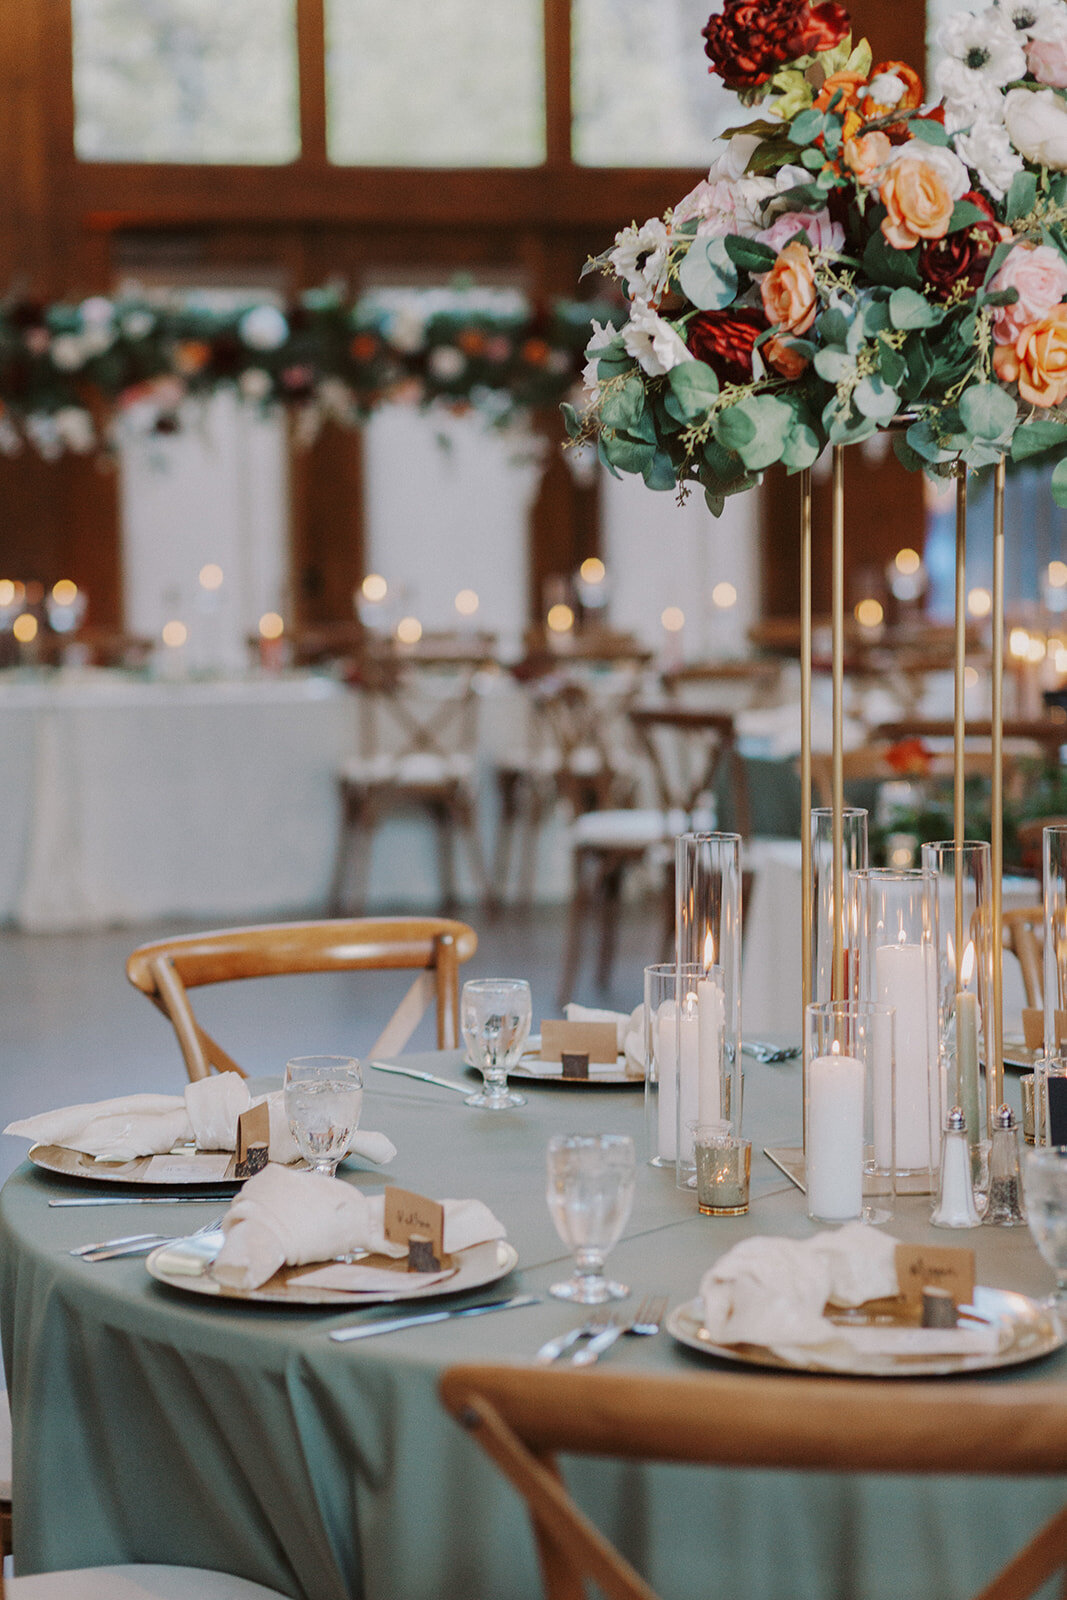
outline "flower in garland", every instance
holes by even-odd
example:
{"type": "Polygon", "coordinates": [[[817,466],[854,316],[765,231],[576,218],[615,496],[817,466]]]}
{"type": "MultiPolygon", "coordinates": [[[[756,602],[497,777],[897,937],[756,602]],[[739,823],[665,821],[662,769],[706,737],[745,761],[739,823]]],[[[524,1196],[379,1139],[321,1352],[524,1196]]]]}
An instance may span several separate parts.
{"type": "Polygon", "coordinates": [[[739,308],[735,311],[709,311],[697,314],[689,323],[687,335],[689,353],[712,369],[720,380],[727,383],[747,383],[753,376],[753,353],[757,338],[769,328],[765,316],[754,308],[739,308]]]}
{"type": "Polygon", "coordinates": [[[1067,305],[1058,305],[1045,317],[1024,327],[1013,345],[997,345],[993,358],[996,372],[1005,382],[1017,384],[1021,398],[1032,405],[1044,408],[1059,407],[1067,398],[1067,305]]]}
{"type": "Polygon", "coordinates": [[[637,299],[631,309],[629,321],[623,331],[622,342],[627,353],[634,357],[644,371],[654,377],[663,375],[679,364],[692,358],[686,344],[669,322],[662,318],[643,299],[637,299]]]}
{"type": "Polygon", "coordinates": [[[848,17],[843,7],[830,1],[813,7],[801,0],[729,0],[722,15],[710,18],[704,30],[705,50],[714,70],[731,89],[753,89],[767,82],[777,68],[807,53],[830,49],[848,34],[848,17]]]}
{"type": "Polygon", "coordinates": [[[887,214],[880,227],[885,237],[896,250],[911,250],[922,239],[941,238],[947,233],[955,202],[967,191],[969,181],[965,164],[948,148],[911,140],[894,151],[883,172],[878,192],[887,214]]]}
{"type": "Polygon", "coordinates": [[[760,290],[763,308],[769,322],[776,325],[779,334],[801,335],[808,331],[815,319],[817,304],[814,270],[810,254],[802,243],[795,241],[784,246],[770,271],[762,280],[760,290]]]}
{"type": "Polygon", "coordinates": [[[1053,89],[1043,88],[1035,92],[1024,89],[1014,89],[1007,94],[1004,103],[1004,118],[1011,141],[1017,151],[1028,161],[1057,171],[1067,168],[1067,105],[1053,89]]]}
{"type": "Polygon", "coordinates": [[[992,206],[979,192],[971,190],[961,197],[985,215],[984,220],[935,240],[924,241],[919,250],[919,270],[930,292],[939,300],[947,300],[957,294],[959,285],[969,295],[973,295],[983,284],[997,245],[1012,236],[1010,230],[997,223],[992,206]]]}

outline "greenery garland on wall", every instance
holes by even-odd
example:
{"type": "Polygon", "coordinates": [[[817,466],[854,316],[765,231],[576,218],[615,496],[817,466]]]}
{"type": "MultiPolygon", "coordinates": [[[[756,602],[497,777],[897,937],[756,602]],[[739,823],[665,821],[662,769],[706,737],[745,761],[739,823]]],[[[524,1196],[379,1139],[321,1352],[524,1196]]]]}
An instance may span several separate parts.
{"type": "Polygon", "coordinates": [[[419,291],[348,299],[332,287],[307,291],[284,309],[270,301],[213,296],[90,298],[76,304],[45,304],[14,296],[0,303],[0,451],[11,456],[28,445],[47,459],[111,447],[125,432],[166,434],[179,429],[182,404],[227,389],[264,408],[282,404],[298,414],[297,436],[309,442],[325,419],[360,426],[383,404],[400,402],[475,411],[495,426],[514,424],[535,408],[556,407],[580,381],[592,318],[623,321],[624,312],[610,304],[561,300],[539,308],[514,295],[495,296],[464,289],[419,291]]]}

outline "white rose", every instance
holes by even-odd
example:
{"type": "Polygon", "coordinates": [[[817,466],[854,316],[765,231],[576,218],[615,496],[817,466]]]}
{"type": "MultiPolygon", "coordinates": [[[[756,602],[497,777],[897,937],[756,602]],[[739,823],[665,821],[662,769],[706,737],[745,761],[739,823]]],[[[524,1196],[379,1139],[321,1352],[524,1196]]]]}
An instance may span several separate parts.
{"type": "Polygon", "coordinates": [[[1004,197],[1015,174],[1022,169],[1022,159],[1012,147],[1004,124],[977,117],[968,130],[955,134],[953,142],[957,152],[975,174],[983,187],[995,201],[1004,197]]]}
{"type": "Polygon", "coordinates": [[[739,133],[732,136],[724,151],[720,154],[710,168],[709,178],[712,182],[719,178],[735,180],[744,174],[751,156],[762,141],[761,135],[739,133]]]}
{"type": "Polygon", "coordinates": [[[684,342],[672,326],[656,314],[644,300],[636,299],[631,306],[629,321],[622,331],[622,338],[625,349],[650,376],[661,376],[682,362],[694,359],[684,342]]]}
{"type": "Polygon", "coordinates": [[[934,146],[916,138],[897,148],[886,164],[886,168],[903,162],[920,161],[937,172],[953,200],[959,200],[970,187],[970,180],[966,165],[948,146],[934,146]]]}
{"type": "Polygon", "coordinates": [[[1036,91],[1017,89],[1009,92],[1004,98],[1004,118],[1012,144],[1024,158],[1037,164],[1058,170],[1067,169],[1067,104],[1051,89],[1036,91]]]}

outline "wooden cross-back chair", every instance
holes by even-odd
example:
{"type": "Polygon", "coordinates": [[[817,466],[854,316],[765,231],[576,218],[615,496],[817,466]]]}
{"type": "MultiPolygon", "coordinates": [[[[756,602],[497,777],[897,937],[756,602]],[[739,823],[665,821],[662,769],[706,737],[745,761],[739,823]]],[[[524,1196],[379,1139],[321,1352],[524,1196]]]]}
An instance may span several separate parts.
{"type": "Polygon", "coordinates": [[[1043,1004],[1044,985],[1043,962],[1044,930],[1044,908],[1042,904],[1006,910],[1002,916],[1002,929],[1004,948],[1016,956],[1021,970],[1027,1008],[1040,1008],[1043,1004]]]}
{"type": "Polygon", "coordinates": [[[188,996],[189,989],[216,983],[289,974],[381,970],[418,970],[418,975],[367,1055],[393,1055],[403,1049],[429,1004],[435,1003],[437,1048],[455,1048],[459,1043],[458,969],[477,949],[477,935],[466,923],[442,918],[399,917],[387,919],[349,919],[271,924],[179,936],[138,947],[126,961],[127,976],[172,1022],[191,1081],[207,1077],[211,1070],[246,1073],[197,1021],[188,996]]]}
{"type": "MultiPolygon", "coordinates": [[[[883,1383],[759,1375],[592,1373],[512,1366],[464,1365],[445,1371],[439,1387],[444,1404],[524,1498],[532,1520],[547,1600],[583,1600],[587,1578],[610,1600],[657,1600],[653,1589],[573,1502],[555,1462],[557,1453],[740,1469],[809,1470],[847,1474],[960,1475],[994,1477],[1053,1477],[1067,1473],[1067,1385],[1048,1383],[989,1387],[976,1383],[883,1383]]],[[[1067,1509],[1058,1512],[974,1599],[1025,1600],[1067,1564],[1067,1509]]]]}

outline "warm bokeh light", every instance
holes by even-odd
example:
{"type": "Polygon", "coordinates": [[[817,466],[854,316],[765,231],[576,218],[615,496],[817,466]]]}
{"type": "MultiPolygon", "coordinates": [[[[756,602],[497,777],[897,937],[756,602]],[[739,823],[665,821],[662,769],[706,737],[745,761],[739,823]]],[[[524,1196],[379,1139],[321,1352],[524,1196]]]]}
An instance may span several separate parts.
{"type": "Polygon", "coordinates": [[[271,640],[279,638],[284,634],[284,621],[280,614],[273,612],[269,612],[260,617],[258,628],[260,636],[264,639],[271,640]]]}
{"type": "Polygon", "coordinates": [[[874,628],[880,626],[884,617],[884,611],[880,601],[871,597],[859,600],[854,609],[855,620],[864,628],[874,628]]]}
{"type": "Polygon", "coordinates": [[[183,646],[188,640],[188,630],[185,624],[179,620],[170,620],[163,627],[161,636],[164,644],[171,648],[177,648],[183,646]]]}
{"type": "Polygon", "coordinates": [[[412,645],[418,643],[422,636],[423,630],[422,625],[416,617],[406,616],[397,623],[396,636],[400,643],[412,645]]]}
{"type": "Polygon", "coordinates": [[[199,584],[206,591],[218,590],[223,585],[224,577],[222,568],[217,563],[208,563],[201,568],[198,577],[199,584]]]}
{"type": "Polygon", "coordinates": [[[1067,563],[1060,560],[1054,560],[1049,563],[1047,570],[1047,580],[1050,587],[1057,588],[1067,587],[1067,563]]]}
{"type": "Polygon", "coordinates": [[[902,574],[908,576],[916,573],[921,565],[921,558],[918,552],[908,546],[899,551],[894,559],[894,563],[898,571],[902,574]]]}
{"type": "Polygon", "coordinates": [[[1056,641],[1051,651],[1056,672],[1062,675],[1067,675],[1067,646],[1061,641],[1056,641]]]}
{"type": "Polygon", "coordinates": [[[1026,655],[1028,662],[1035,665],[1044,660],[1046,655],[1046,642],[1042,637],[1035,635],[1030,637],[1026,655]]]}
{"type": "Polygon", "coordinates": [[[364,577],[361,587],[362,593],[366,600],[376,603],[384,600],[388,592],[388,586],[386,580],[379,574],[371,573],[364,577]]]}
{"type": "Polygon", "coordinates": [[[579,570],[579,575],[584,582],[595,585],[603,582],[606,576],[606,569],[603,561],[596,557],[589,557],[582,561],[579,570]]]}
{"type": "Polygon", "coordinates": [[[14,603],[16,596],[16,584],[10,580],[0,580],[0,608],[8,608],[14,603]]]}
{"type": "Polygon", "coordinates": [[[680,632],[683,628],[685,623],[684,613],[680,607],[674,606],[667,606],[661,614],[661,623],[666,631],[674,633],[680,632]]]}
{"type": "Polygon", "coordinates": [[[979,672],[974,666],[966,666],[964,674],[965,687],[973,688],[979,683],[979,672]]]}
{"type": "Polygon", "coordinates": [[[574,627],[575,616],[572,608],[566,604],[561,602],[553,605],[548,611],[546,620],[549,630],[555,633],[564,633],[569,631],[574,627]]]}
{"type": "Polygon", "coordinates": [[[15,639],[21,643],[27,643],[35,639],[38,632],[38,619],[30,613],[24,612],[15,618],[12,629],[15,639]]]}
{"type": "Polygon", "coordinates": [[[465,588],[457,593],[454,603],[456,611],[463,616],[472,616],[477,613],[480,603],[479,595],[473,589],[465,588]]]}
{"type": "Polygon", "coordinates": [[[61,579],[54,584],[51,593],[53,601],[59,606],[66,607],[73,605],[78,595],[78,585],[71,580],[67,579],[61,579]]]}
{"type": "Polygon", "coordinates": [[[967,596],[967,610],[969,615],[974,618],[983,618],[989,615],[992,609],[992,595],[986,588],[977,587],[970,590],[967,596]]]}
{"type": "Polygon", "coordinates": [[[914,844],[910,840],[906,843],[893,844],[887,849],[888,864],[893,870],[907,870],[913,866],[915,854],[914,844]]]}
{"type": "Polygon", "coordinates": [[[1030,645],[1030,635],[1025,628],[1017,627],[1010,630],[1008,644],[1009,653],[1015,658],[1023,660],[1027,659],[1030,645]]]}
{"type": "Polygon", "coordinates": [[[713,587],[711,595],[713,604],[720,609],[730,609],[736,604],[738,596],[736,587],[728,581],[721,581],[713,587]]]}

